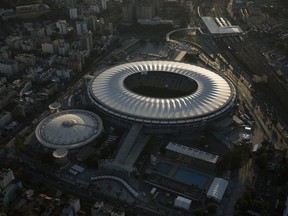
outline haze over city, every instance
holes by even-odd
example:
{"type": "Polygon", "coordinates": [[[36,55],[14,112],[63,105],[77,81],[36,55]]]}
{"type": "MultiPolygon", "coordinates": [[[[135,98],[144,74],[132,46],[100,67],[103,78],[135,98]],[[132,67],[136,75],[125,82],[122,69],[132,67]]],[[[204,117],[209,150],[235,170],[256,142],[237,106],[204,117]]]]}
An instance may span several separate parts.
{"type": "Polygon", "coordinates": [[[288,215],[288,99],[288,2],[283,0],[68,0],[1,0],[0,5],[0,197],[0,215],[6,216],[62,215],[161,216],[213,216],[269,216],[288,215]]]}

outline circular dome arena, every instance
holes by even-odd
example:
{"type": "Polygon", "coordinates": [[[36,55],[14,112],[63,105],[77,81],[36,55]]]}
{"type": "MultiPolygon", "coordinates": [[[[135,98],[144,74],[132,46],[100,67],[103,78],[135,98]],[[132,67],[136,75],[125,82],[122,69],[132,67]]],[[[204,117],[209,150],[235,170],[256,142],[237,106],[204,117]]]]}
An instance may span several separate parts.
{"type": "Polygon", "coordinates": [[[229,111],[234,105],[236,98],[236,92],[234,86],[222,76],[210,70],[194,65],[184,63],[169,61],[141,61],[123,64],[105,70],[96,76],[92,80],[88,89],[88,95],[93,105],[107,115],[121,120],[141,123],[147,125],[171,125],[198,125],[208,121],[219,118],[229,111]]]}
{"type": "Polygon", "coordinates": [[[37,126],[35,131],[36,137],[40,143],[46,147],[54,149],[64,148],[67,149],[71,149],[80,147],[90,143],[94,140],[99,136],[103,129],[102,121],[99,116],[89,111],[83,110],[73,109],[75,110],[67,110],[63,111],[50,115],[42,120],[37,126]]]}

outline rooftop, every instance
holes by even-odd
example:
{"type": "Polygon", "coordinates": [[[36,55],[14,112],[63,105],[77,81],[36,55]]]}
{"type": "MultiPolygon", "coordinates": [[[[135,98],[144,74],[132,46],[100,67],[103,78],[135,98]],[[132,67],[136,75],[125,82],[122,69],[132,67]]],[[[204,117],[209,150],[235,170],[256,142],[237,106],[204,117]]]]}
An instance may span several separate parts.
{"type": "Polygon", "coordinates": [[[201,18],[205,24],[211,34],[238,34],[243,33],[243,30],[238,26],[223,26],[218,26],[214,19],[211,17],[201,17],[201,18]]]}
{"type": "Polygon", "coordinates": [[[97,115],[89,111],[83,110],[73,109],[75,110],[67,110],[55,113],[43,119],[38,125],[35,132],[36,136],[40,143],[49,148],[55,149],[62,148],[70,149],[80,147],[84,145],[88,144],[98,137],[98,135],[103,131],[102,120],[97,115]]]}
{"type": "Polygon", "coordinates": [[[185,155],[202,160],[208,162],[213,163],[215,164],[218,160],[219,156],[217,155],[206,152],[196,149],[179,144],[171,142],[169,142],[165,148],[165,149],[179,153],[185,155]]]}

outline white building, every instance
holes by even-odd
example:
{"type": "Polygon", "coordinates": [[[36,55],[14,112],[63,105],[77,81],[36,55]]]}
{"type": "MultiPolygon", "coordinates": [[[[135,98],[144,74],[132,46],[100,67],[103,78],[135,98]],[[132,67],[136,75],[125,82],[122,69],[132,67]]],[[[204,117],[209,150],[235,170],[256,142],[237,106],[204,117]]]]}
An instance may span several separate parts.
{"type": "Polygon", "coordinates": [[[181,196],[177,196],[177,197],[174,201],[174,207],[181,208],[187,210],[189,210],[191,206],[192,201],[191,200],[181,196]]]}
{"type": "Polygon", "coordinates": [[[58,28],[59,32],[58,33],[63,35],[66,34],[67,34],[67,25],[66,20],[60,20],[56,22],[56,27],[58,28]]]}
{"type": "Polygon", "coordinates": [[[15,74],[19,72],[19,69],[18,64],[16,60],[8,59],[4,59],[0,58],[0,72],[1,74],[9,76],[15,74]]]}
{"type": "Polygon", "coordinates": [[[73,19],[71,20],[76,19],[78,18],[77,8],[71,8],[69,9],[69,13],[70,19],[73,19]]]}
{"type": "Polygon", "coordinates": [[[88,31],[87,28],[87,23],[84,21],[77,21],[76,24],[76,31],[78,36],[83,34],[87,32],[88,31]]]}
{"type": "Polygon", "coordinates": [[[228,186],[228,183],[230,183],[226,180],[221,178],[215,177],[207,193],[207,198],[213,199],[215,201],[219,203],[220,203],[228,186]]]}

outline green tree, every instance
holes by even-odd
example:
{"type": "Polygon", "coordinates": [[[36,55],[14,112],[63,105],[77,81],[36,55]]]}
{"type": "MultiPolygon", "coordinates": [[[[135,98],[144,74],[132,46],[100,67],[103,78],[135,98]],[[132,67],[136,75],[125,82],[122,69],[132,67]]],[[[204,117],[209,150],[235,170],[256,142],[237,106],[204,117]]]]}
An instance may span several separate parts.
{"type": "Polygon", "coordinates": [[[211,214],[215,214],[217,211],[217,205],[216,204],[211,202],[212,203],[208,203],[207,208],[207,209],[210,215],[211,214]]]}
{"type": "Polygon", "coordinates": [[[46,153],[42,153],[40,156],[40,160],[43,164],[52,165],[54,164],[55,160],[51,153],[49,152],[44,152],[46,153]]]}
{"type": "Polygon", "coordinates": [[[238,199],[237,208],[242,212],[246,212],[249,208],[249,202],[248,201],[244,199],[240,199],[239,201],[238,199]]]}
{"type": "Polygon", "coordinates": [[[8,213],[9,209],[10,208],[6,205],[2,203],[0,203],[0,212],[3,213],[8,213]]]}

